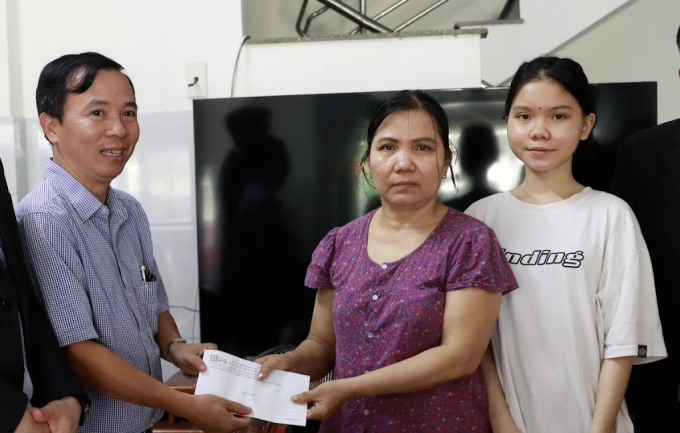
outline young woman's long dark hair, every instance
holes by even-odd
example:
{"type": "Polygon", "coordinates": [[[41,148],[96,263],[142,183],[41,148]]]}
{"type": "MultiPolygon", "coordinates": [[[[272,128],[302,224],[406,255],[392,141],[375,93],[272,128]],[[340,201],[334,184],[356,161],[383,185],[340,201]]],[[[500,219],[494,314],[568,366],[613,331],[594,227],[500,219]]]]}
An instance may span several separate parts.
{"type": "Polygon", "coordinates": [[[558,84],[573,96],[578,103],[584,116],[593,112],[593,105],[588,80],[580,64],[569,58],[543,56],[524,63],[520,66],[513,78],[507,94],[504,111],[504,117],[508,116],[512,105],[518,93],[527,83],[547,79],[558,84]]]}

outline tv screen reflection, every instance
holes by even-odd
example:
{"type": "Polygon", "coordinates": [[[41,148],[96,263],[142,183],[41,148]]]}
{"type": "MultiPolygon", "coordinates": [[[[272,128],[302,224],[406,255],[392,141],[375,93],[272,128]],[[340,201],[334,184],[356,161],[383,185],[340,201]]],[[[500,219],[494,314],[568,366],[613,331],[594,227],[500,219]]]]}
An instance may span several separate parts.
{"type": "MultiPolygon", "coordinates": [[[[299,344],[307,336],[316,292],[304,286],[304,278],[313,250],[328,231],[380,206],[379,196],[359,172],[359,161],[366,149],[366,130],[373,111],[391,92],[313,95],[194,100],[195,154],[198,222],[200,311],[202,341],[216,342],[220,349],[237,356],[251,358],[268,349],[285,344],[299,344]]],[[[523,180],[523,165],[512,153],[507,140],[503,110],[507,88],[428,91],[444,107],[449,119],[451,140],[457,148],[455,187],[450,177],[442,181],[438,200],[462,212],[473,202],[494,193],[511,189],[523,180]]],[[[624,83],[595,85],[591,88],[598,119],[591,140],[580,145],[574,160],[574,170],[577,180],[596,189],[607,190],[614,164],[617,144],[632,133],[656,124],[656,83],[624,83]]]]}

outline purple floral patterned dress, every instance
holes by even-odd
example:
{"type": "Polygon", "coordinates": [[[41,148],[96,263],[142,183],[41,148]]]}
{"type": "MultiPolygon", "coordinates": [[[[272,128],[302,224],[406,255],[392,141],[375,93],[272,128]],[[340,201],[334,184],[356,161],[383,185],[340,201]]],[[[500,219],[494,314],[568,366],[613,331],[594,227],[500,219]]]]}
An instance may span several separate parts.
{"type": "MultiPolygon", "coordinates": [[[[369,259],[366,249],[369,223],[375,211],[329,232],[314,251],[304,285],[313,288],[334,290],[332,312],[336,338],[336,363],[334,373],[337,379],[352,377],[407,359],[441,343],[446,292],[473,286],[493,292],[506,293],[516,288],[517,284],[492,230],[484,223],[450,208],[440,223],[417,249],[396,262],[380,264],[369,259]]],[[[332,419],[322,424],[322,432],[362,433],[367,432],[489,432],[489,424],[486,392],[480,367],[474,374],[422,391],[406,394],[393,394],[350,400],[342,406],[332,419]]]]}

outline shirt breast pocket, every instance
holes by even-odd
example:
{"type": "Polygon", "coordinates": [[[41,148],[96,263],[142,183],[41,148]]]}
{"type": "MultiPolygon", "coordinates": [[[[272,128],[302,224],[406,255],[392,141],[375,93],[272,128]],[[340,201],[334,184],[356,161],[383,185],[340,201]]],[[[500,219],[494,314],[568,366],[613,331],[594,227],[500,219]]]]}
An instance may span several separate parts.
{"type": "Polygon", "coordinates": [[[157,297],[158,286],[156,281],[149,281],[145,283],[142,281],[142,285],[138,292],[138,297],[140,306],[144,311],[149,321],[151,327],[156,333],[157,329],[158,314],[157,311],[157,297]]]}

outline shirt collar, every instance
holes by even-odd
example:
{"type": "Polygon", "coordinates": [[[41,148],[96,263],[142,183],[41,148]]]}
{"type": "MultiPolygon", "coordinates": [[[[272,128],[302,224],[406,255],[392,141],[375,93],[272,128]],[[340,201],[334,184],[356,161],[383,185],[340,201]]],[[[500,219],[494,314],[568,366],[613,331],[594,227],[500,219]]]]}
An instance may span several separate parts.
{"type": "Polygon", "coordinates": [[[106,205],[102,204],[91,192],[63,168],[49,158],[45,169],[45,173],[44,177],[59,186],[62,193],[70,202],[80,217],[82,221],[88,220],[96,213],[106,206],[112,215],[124,220],[127,216],[125,208],[121,203],[114,189],[108,188],[106,205]]]}

